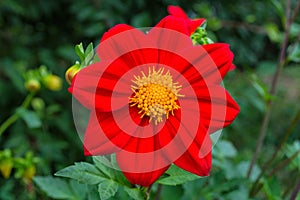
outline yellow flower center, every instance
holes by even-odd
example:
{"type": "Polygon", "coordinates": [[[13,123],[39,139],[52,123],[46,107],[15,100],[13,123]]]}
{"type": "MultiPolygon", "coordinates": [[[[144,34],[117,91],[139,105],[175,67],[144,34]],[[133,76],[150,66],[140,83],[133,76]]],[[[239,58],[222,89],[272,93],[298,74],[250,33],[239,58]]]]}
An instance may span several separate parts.
{"type": "Polygon", "coordinates": [[[182,97],[184,95],[178,94],[182,86],[178,85],[178,83],[174,83],[171,75],[169,71],[164,74],[164,68],[161,68],[156,71],[153,66],[152,71],[149,67],[148,77],[142,72],[142,76],[134,76],[135,80],[131,81],[135,84],[131,86],[134,93],[133,97],[131,97],[129,101],[132,106],[137,106],[140,110],[141,118],[145,116],[151,117],[149,121],[154,121],[156,125],[163,120],[164,116],[168,119],[170,113],[174,116],[174,110],[181,108],[177,103],[178,97],[182,97]]]}

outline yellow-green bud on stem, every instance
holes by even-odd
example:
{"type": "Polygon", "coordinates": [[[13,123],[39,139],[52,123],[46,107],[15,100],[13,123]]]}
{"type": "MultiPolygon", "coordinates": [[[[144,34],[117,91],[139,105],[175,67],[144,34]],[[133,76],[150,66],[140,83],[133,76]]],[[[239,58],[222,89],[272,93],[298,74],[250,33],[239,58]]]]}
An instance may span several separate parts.
{"type": "Polygon", "coordinates": [[[66,71],[65,76],[66,81],[70,84],[71,84],[74,77],[80,70],[80,66],[77,64],[76,64],[72,66],[66,71]]]}
{"type": "Polygon", "coordinates": [[[46,88],[47,88],[53,91],[59,91],[62,87],[62,82],[61,78],[55,75],[51,74],[48,75],[43,78],[43,82],[46,88]]]}
{"type": "Polygon", "coordinates": [[[7,159],[5,159],[0,162],[0,172],[2,173],[3,177],[7,179],[8,178],[10,177],[11,171],[13,167],[13,160],[9,158],[7,159]]]}
{"type": "Polygon", "coordinates": [[[34,165],[31,165],[27,167],[24,171],[24,173],[22,177],[25,181],[26,182],[31,181],[36,172],[36,169],[34,165]]]}
{"type": "Polygon", "coordinates": [[[35,79],[28,79],[30,80],[26,81],[24,85],[26,89],[30,92],[37,92],[40,88],[41,86],[39,81],[35,79]]]}
{"type": "Polygon", "coordinates": [[[37,98],[33,98],[31,102],[31,104],[34,110],[38,111],[42,111],[45,107],[45,103],[43,99],[36,97],[37,98]]]}

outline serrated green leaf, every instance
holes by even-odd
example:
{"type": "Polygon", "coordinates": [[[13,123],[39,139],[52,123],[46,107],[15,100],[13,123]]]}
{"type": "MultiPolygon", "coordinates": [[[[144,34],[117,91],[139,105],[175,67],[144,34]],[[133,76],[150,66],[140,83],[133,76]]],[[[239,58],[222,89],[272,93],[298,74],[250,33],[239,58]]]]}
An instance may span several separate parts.
{"type": "Polygon", "coordinates": [[[106,177],[113,179],[115,178],[113,173],[112,172],[112,168],[111,170],[112,165],[111,165],[109,160],[103,156],[94,156],[93,159],[93,161],[98,169],[106,175],[106,177]]]}
{"type": "Polygon", "coordinates": [[[70,188],[67,182],[59,178],[47,177],[34,177],[34,182],[38,185],[40,189],[46,193],[49,197],[57,199],[76,199],[75,195],[74,194],[70,188]]]}
{"type": "Polygon", "coordinates": [[[100,183],[101,182],[105,180],[104,174],[99,171],[94,165],[88,163],[82,162],[78,163],[75,163],[75,165],[69,166],[55,173],[56,176],[65,177],[69,178],[74,179],[82,183],[91,184],[91,185],[100,183]]]}
{"type": "Polygon", "coordinates": [[[98,185],[98,189],[99,195],[101,200],[106,200],[115,195],[117,191],[119,186],[118,185],[117,183],[112,180],[107,179],[105,180],[98,185]]]}
{"type": "Polygon", "coordinates": [[[170,165],[172,166],[165,172],[170,176],[168,176],[164,178],[159,179],[157,182],[158,183],[166,185],[177,185],[185,183],[185,182],[195,180],[201,178],[201,177],[186,171],[174,165],[170,165]]]}
{"type": "Polygon", "coordinates": [[[40,119],[36,113],[32,111],[22,108],[18,108],[17,111],[18,115],[25,121],[26,125],[30,128],[37,128],[41,127],[42,124],[40,119]]]}
{"type": "Polygon", "coordinates": [[[136,188],[134,188],[124,187],[124,191],[132,198],[135,200],[143,200],[145,199],[144,195],[142,191],[136,188]]]}

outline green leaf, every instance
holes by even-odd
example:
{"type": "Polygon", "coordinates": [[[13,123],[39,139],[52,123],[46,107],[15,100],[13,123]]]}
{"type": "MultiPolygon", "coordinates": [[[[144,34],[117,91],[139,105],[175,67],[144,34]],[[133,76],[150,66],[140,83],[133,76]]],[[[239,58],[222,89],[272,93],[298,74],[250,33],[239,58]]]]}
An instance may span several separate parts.
{"type": "Polygon", "coordinates": [[[36,113],[32,111],[30,111],[21,107],[17,109],[17,112],[21,118],[25,121],[26,125],[30,128],[37,128],[41,127],[42,123],[41,123],[40,119],[36,113]]]}
{"type": "Polygon", "coordinates": [[[107,179],[105,180],[98,185],[98,189],[99,195],[101,200],[106,200],[115,195],[118,189],[118,184],[112,180],[107,179]]]}
{"type": "Polygon", "coordinates": [[[115,168],[113,166],[108,159],[104,156],[94,156],[93,159],[93,161],[98,169],[105,174],[106,177],[114,179],[115,178],[111,168],[115,168]]]}
{"type": "Polygon", "coordinates": [[[288,50],[289,55],[288,56],[288,60],[295,62],[300,62],[300,42],[297,43],[289,47],[288,50]]]}
{"type": "Polygon", "coordinates": [[[90,200],[99,200],[100,198],[99,194],[98,193],[98,185],[89,185],[87,195],[87,199],[90,200]]]}
{"type": "Polygon", "coordinates": [[[168,176],[164,178],[159,179],[157,182],[158,183],[166,185],[176,185],[186,183],[184,182],[195,180],[201,178],[201,177],[186,171],[174,165],[170,165],[172,166],[165,172],[170,176],[168,176]]]}
{"type": "Polygon", "coordinates": [[[70,186],[73,192],[73,194],[81,200],[81,199],[85,199],[86,196],[88,191],[87,186],[86,184],[82,184],[76,181],[71,180],[69,183],[70,186]]]}
{"type": "Polygon", "coordinates": [[[83,62],[85,58],[85,56],[83,46],[81,42],[80,44],[75,46],[75,51],[78,56],[79,57],[81,62],[83,62]]]}
{"type": "Polygon", "coordinates": [[[235,157],[237,153],[237,151],[235,147],[234,147],[232,143],[229,142],[224,140],[220,140],[216,145],[215,147],[217,152],[217,154],[221,155],[223,157],[235,157]]]}
{"type": "Polygon", "coordinates": [[[94,50],[93,45],[91,42],[86,49],[85,54],[84,52],[85,60],[84,62],[86,66],[92,63],[89,62],[91,62],[94,56],[94,50]]]}
{"type": "Polygon", "coordinates": [[[70,188],[67,182],[59,178],[47,177],[34,177],[34,182],[38,185],[40,189],[46,193],[49,197],[57,199],[76,199],[73,192],[70,188]]]}
{"type": "MultiPolygon", "coordinates": [[[[237,167],[237,169],[236,174],[240,176],[238,177],[242,177],[246,178],[247,176],[247,172],[249,168],[250,164],[250,161],[242,161],[237,167]]],[[[261,170],[258,166],[259,165],[254,165],[251,175],[249,179],[252,181],[255,181],[259,174],[260,174],[261,170]]]]}
{"type": "Polygon", "coordinates": [[[94,165],[85,162],[81,162],[79,163],[75,163],[75,165],[69,166],[55,173],[56,176],[65,177],[69,178],[74,179],[82,183],[91,184],[97,184],[105,180],[104,174],[99,171],[94,165]]]}
{"type": "Polygon", "coordinates": [[[145,199],[144,194],[142,191],[136,188],[134,188],[124,187],[125,192],[132,198],[135,200],[143,200],[145,199]]]}

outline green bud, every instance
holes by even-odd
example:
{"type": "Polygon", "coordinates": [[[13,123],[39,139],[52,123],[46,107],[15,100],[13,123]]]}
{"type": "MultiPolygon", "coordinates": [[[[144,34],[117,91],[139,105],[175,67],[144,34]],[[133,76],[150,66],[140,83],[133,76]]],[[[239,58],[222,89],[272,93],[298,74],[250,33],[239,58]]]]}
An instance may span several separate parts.
{"type": "Polygon", "coordinates": [[[66,71],[65,76],[66,81],[70,84],[71,84],[74,77],[80,70],[80,65],[78,64],[76,64],[72,66],[66,71]]]}
{"type": "Polygon", "coordinates": [[[42,111],[45,107],[45,103],[43,99],[36,97],[37,98],[33,98],[31,102],[31,104],[34,110],[38,111],[42,111]]]}
{"type": "Polygon", "coordinates": [[[11,171],[13,167],[13,162],[12,158],[7,158],[5,159],[0,162],[0,171],[4,178],[6,178],[6,179],[10,177],[11,171]]]}
{"type": "Polygon", "coordinates": [[[39,90],[41,86],[39,81],[35,79],[28,79],[30,80],[26,81],[24,85],[26,89],[30,92],[35,92],[39,91],[39,90]]]}
{"type": "Polygon", "coordinates": [[[48,75],[43,78],[43,82],[46,88],[47,88],[53,91],[59,91],[62,87],[62,82],[61,78],[55,75],[50,74],[48,75]]]}

